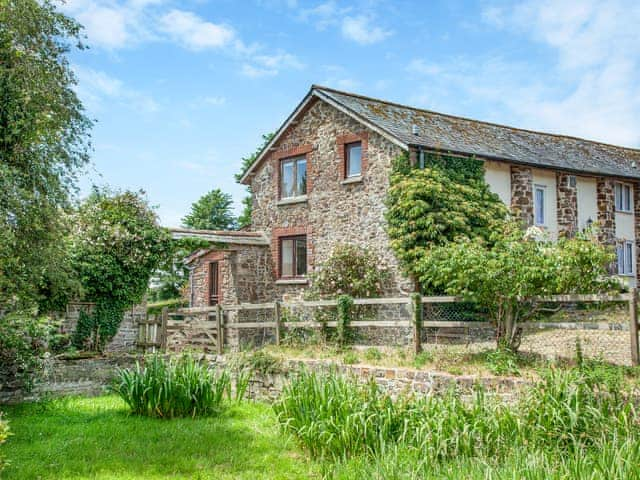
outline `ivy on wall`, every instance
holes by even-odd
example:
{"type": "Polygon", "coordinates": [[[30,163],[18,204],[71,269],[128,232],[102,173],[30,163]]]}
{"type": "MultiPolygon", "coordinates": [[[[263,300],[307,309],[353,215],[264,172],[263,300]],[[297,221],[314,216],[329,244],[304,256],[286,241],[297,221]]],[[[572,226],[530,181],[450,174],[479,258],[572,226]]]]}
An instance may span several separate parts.
{"type": "Polygon", "coordinates": [[[419,278],[418,266],[426,257],[431,248],[461,239],[479,238],[489,240],[494,226],[506,218],[508,211],[497,195],[491,192],[484,178],[483,162],[474,158],[463,158],[443,153],[425,152],[423,169],[411,164],[407,152],[394,159],[386,202],[387,210],[386,216],[387,230],[391,240],[391,245],[407,274],[415,279],[419,278]]]}
{"type": "Polygon", "coordinates": [[[74,345],[78,348],[100,349],[116,334],[126,309],[141,301],[147,289],[150,277],[170,251],[170,234],[159,226],[155,212],[148,204],[142,192],[114,192],[106,190],[94,189],[88,199],[78,208],[74,219],[75,229],[73,236],[71,252],[75,267],[81,279],[86,299],[96,304],[92,314],[81,315],[73,339],[74,345]]]}

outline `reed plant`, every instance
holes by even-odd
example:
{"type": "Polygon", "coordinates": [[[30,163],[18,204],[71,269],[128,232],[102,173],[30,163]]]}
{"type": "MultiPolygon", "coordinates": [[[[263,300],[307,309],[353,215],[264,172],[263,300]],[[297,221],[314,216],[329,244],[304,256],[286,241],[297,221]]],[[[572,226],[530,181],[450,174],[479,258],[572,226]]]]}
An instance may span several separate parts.
{"type": "MultiPolygon", "coordinates": [[[[164,418],[209,416],[219,414],[223,409],[227,401],[233,399],[231,374],[226,370],[216,373],[211,368],[197,360],[191,355],[186,354],[176,359],[172,358],[165,359],[157,354],[147,359],[142,366],[139,362],[133,369],[119,369],[113,389],[126,402],[133,414],[151,417],[164,418]]],[[[240,402],[246,391],[249,379],[246,373],[238,376],[235,391],[235,400],[240,402]]]]}
{"type": "MultiPolygon", "coordinates": [[[[607,382],[581,368],[567,371],[553,370],[543,372],[541,382],[529,387],[518,402],[507,404],[489,398],[478,390],[471,400],[452,391],[447,394],[424,397],[401,396],[393,400],[374,383],[362,384],[333,372],[323,373],[302,372],[292,380],[274,406],[281,428],[295,438],[314,457],[338,464],[362,457],[372,459],[373,463],[384,461],[390,451],[416,452],[417,456],[430,464],[430,468],[441,467],[453,461],[480,460],[491,466],[499,461],[512,462],[516,472],[527,460],[523,457],[532,453],[547,458],[566,457],[572,459],[562,468],[578,471],[598,469],[604,473],[616,467],[621,473],[627,468],[626,459],[637,458],[640,443],[639,426],[640,418],[632,402],[620,391],[613,391],[607,382]],[[610,457],[607,464],[595,465],[603,456],[610,457]]],[[[541,461],[539,470],[543,479],[548,470],[541,461]]]]}

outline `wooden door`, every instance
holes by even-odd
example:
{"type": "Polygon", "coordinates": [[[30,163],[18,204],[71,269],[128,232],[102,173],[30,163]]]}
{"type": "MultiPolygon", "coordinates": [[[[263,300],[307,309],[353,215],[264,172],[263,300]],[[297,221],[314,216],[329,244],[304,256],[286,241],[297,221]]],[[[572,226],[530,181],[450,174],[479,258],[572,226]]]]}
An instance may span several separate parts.
{"type": "Polygon", "coordinates": [[[218,261],[209,263],[209,306],[218,305],[220,297],[219,263],[218,261]]]}

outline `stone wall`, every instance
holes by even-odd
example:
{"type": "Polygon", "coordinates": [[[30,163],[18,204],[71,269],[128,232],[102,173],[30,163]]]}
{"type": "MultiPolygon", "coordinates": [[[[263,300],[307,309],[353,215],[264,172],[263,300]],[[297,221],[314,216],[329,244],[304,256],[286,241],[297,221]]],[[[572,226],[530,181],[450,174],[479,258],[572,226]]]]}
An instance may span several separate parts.
{"type": "MultiPolygon", "coordinates": [[[[146,317],[146,300],[139,304],[125,311],[119,330],[112,340],[106,345],[105,350],[108,352],[126,352],[135,350],[138,333],[138,322],[146,317]]],[[[68,304],[65,312],[59,315],[61,319],[61,333],[72,335],[75,332],[80,312],[92,313],[94,304],[86,302],[73,302],[68,304]]]]}
{"type": "Polygon", "coordinates": [[[557,219],[559,234],[567,236],[572,236],[578,231],[578,213],[577,190],[577,183],[575,176],[560,172],[556,172],[556,179],[557,201],[557,219]],[[573,177],[573,186],[571,182],[573,177]]]}
{"type": "Polygon", "coordinates": [[[119,355],[118,356],[72,359],[48,359],[45,363],[44,371],[31,392],[27,392],[17,389],[0,388],[0,403],[12,403],[27,400],[35,400],[43,398],[71,395],[80,395],[89,396],[107,393],[118,368],[127,368],[135,366],[136,356],[119,355]]]}
{"type": "Polygon", "coordinates": [[[532,226],[534,222],[533,183],[532,168],[513,165],[511,167],[511,209],[522,219],[523,223],[526,227],[532,226]]]}
{"type": "MultiPolygon", "coordinates": [[[[317,101],[288,129],[256,172],[252,180],[253,202],[252,230],[263,231],[269,236],[272,243],[271,263],[275,279],[277,262],[273,252],[277,252],[278,236],[294,230],[307,234],[308,244],[309,272],[327,259],[338,244],[351,243],[372,249],[380,258],[381,266],[390,270],[393,280],[386,295],[398,294],[402,290],[411,291],[410,282],[401,273],[399,264],[389,246],[389,240],[385,230],[384,205],[393,159],[402,153],[400,148],[373,131],[366,131],[363,125],[323,102],[317,101]],[[295,153],[300,147],[304,150],[308,163],[307,170],[308,186],[306,200],[298,203],[281,204],[278,200],[278,167],[280,158],[295,153]],[[339,150],[346,140],[355,138],[366,139],[366,150],[362,180],[350,183],[343,182],[343,157],[339,150]]],[[[279,297],[285,295],[294,296],[305,286],[286,284],[278,283],[274,294],[279,297]]]]}
{"type": "MultiPolygon", "coordinates": [[[[462,394],[471,394],[478,385],[482,386],[487,393],[510,399],[526,382],[520,379],[505,377],[459,376],[438,372],[399,368],[374,367],[363,365],[337,365],[331,362],[316,360],[293,360],[285,362],[273,373],[254,372],[248,389],[248,396],[253,399],[270,401],[277,398],[290,378],[302,369],[320,372],[335,371],[363,382],[373,379],[383,390],[394,396],[401,393],[413,393],[422,395],[443,394],[455,389],[462,394]]],[[[68,360],[57,359],[48,361],[43,377],[36,385],[32,392],[27,394],[20,391],[0,391],[0,403],[11,403],[70,395],[92,396],[107,393],[118,368],[132,368],[139,359],[134,356],[119,356],[68,360]]],[[[229,362],[222,356],[207,356],[206,358],[214,367],[225,368],[229,362]]]]}
{"type": "Polygon", "coordinates": [[[597,181],[598,228],[598,233],[599,241],[608,245],[615,245],[615,209],[614,182],[611,178],[599,177],[597,181]]]}
{"type": "Polygon", "coordinates": [[[214,248],[193,259],[189,266],[191,267],[190,290],[190,305],[194,307],[203,307],[209,305],[210,262],[218,262],[219,302],[223,304],[252,303],[261,303],[272,299],[274,295],[273,291],[274,287],[270,259],[267,248],[263,246],[237,245],[229,245],[224,248],[214,248]]]}

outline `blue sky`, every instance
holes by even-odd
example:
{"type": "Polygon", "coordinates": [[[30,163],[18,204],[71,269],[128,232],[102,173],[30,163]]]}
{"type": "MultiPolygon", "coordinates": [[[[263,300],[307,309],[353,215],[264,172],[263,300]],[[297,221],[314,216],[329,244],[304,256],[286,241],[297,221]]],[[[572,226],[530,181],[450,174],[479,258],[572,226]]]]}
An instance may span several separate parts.
{"type": "Polygon", "coordinates": [[[82,182],[83,192],[93,183],[145,190],[165,226],[177,226],[192,202],[214,187],[231,193],[238,206],[245,188],[234,183],[233,174],[238,171],[241,157],[255,150],[263,133],[274,131],[314,83],[445,112],[527,128],[568,134],[640,148],[640,3],[636,0],[603,1],[535,0],[516,2],[490,1],[364,1],[242,0],[68,0],[62,9],[85,25],[89,50],[72,54],[71,62],[79,80],[78,92],[92,118],[98,120],[93,132],[93,162],[82,182]]]}

